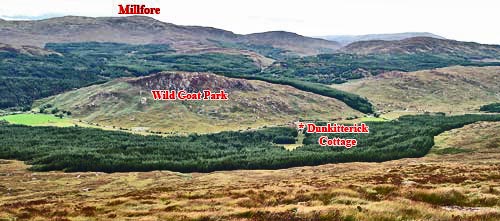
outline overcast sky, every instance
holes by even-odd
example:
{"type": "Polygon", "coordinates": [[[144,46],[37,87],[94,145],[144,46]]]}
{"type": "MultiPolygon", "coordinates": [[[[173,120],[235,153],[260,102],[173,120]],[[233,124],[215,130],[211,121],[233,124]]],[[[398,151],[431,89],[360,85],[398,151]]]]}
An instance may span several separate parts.
{"type": "Polygon", "coordinates": [[[2,6],[0,10],[0,17],[4,19],[26,20],[68,15],[93,16],[117,16],[118,4],[122,3],[133,2],[161,8],[161,14],[153,17],[163,21],[183,25],[196,25],[216,27],[242,34],[275,30],[281,30],[295,32],[303,35],[312,36],[351,34],[355,35],[362,34],[408,32],[431,32],[447,38],[493,44],[500,44],[500,0],[475,0],[471,1],[459,0],[307,0],[300,1],[290,0],[142,0],[2,0],[2,6]]]}

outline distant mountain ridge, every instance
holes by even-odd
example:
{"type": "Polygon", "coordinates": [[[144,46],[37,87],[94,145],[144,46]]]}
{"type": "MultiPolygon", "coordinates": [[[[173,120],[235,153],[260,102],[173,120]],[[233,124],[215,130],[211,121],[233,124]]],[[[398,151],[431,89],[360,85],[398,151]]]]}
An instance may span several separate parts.
{"type": "Polygon", "coordinates": [[[356,35],[336,35],[318,36],[318,38],[322,38],[328,40],[337,42],[344,46],[354,42],[360,41],[381,40],[389,41],[398,40],[415,37],[429,37],[441,39],[446,39],[443,37],[432,33],[426,32],[404,32],[402,33],[398,33],[378,34],[356,35]]]}
{"type": "MultiPolygon", "coordinates": [[[[414,32],[387,34],[376,34],[353,36],[323,36],[329,40],[304,36],[295,33],[283,31],[271,31],[244,35],[236,34],[230,31],[210,27],[194,26],[183,26],[164,22],[145,16],[113,17],[92,17],[66,16],[40,20],[20,21],[12,21],[0,20],[0,43],[9,44],[15,46],[35,46],[42,47],[47,43],[86,42],[112,42],[134,44],[167,44],[178,53],[205,53],[211,51],[234,54],[234,53],[245,54],[258,58],[255,54],[247,53],[251,51],[275,59],[279,59],[286,55],[294,55],[305,56],[340,52],[360,54],[382,53],[414,53],[419,52],[464,54],[468,57],[491,58],[497,58],[499,51],[497,46],[449,40],[437,35],[426,32],[414,32]]],[[[263,67],[267,66],[273,61],[264,61],[260,57],[259,60],[263,67]]]]}
{"type": "Polygon", "coordinates": [[[358,54],[416,54],[420,53],[441,54],[463,57],[469,59],[500,58],[500,45],[493,45],[481,44],[473,42],[466,42],[444,39],[440,39],[429,37],[414,37],[401,40],[391,41],[376,40],[366,41],[360,41],[349,44],[341,49],[342,52],[358,54]]]}
{"type": "Polygon", "coordinates": [[[327,52],[333,52],[342,46],[336,42],[303,36],[293,33],[280,31],[259,33],[244,35],[239,35],[229,31],[210,27],[190,26],[183,26],[162,22],[149,17],[141,16],[119,17],[93,17],[66,16],[41,20],[25,21],[0,21],[0,42],[13,45],[27,45],[43,47],[47,43],[52,42],[56,43],[67,42],[86,42],[90,41],[127,43],[134,44],[147,44],[151,43],[160,44],[164,43],[179,51],[187,50],[192,51],[197,49],[202,50],[219,47],[216,42],[245,43],[275,47],[301,55],[310,55],[327,52]]]}

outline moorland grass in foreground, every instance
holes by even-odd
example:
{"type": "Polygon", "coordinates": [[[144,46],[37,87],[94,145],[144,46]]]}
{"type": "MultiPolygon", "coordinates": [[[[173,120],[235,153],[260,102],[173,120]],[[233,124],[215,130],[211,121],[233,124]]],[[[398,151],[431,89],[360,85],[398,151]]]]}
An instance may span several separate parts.
{"type": "Polygon", "coordinates": [[[433,220],[448,221],[467,220],[496,221],[500,219],[500,142],[498,134],[500,122],[479,122],[439,134],[435,139],[436,144],[431,150],[456,147],[473,152],[440,155],[432,154],[416,159],[404,159],[380,163],[354,163],[332,164],[310,167],[299,167],[280,170],[238,171],[224,171],[209,173],[180,174],[167,171],[159,171],[132,173],[95,173],[29,172],[26,165],[18,161],[0,160],[0,212],[0,219],[15,220],[127,220],[197,220],[272,221],[295,220],[307,221],[330,220],[356,221],[389,220],[433,220]]]}

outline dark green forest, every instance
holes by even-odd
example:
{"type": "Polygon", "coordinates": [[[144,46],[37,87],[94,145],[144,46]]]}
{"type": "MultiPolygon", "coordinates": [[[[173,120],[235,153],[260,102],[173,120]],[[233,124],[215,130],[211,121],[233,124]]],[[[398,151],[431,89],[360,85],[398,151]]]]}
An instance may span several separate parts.
{"type": "Polygon", "coordinates": [[[97,129],[76,127],[59,128],[55,127],[33,127],[17,125],[0,125],[0,158],[22,160],[32,165],[32,170],[39,171],[61,170],[68,171],[101,171],[105,172],[134,171],[169,170],[181,172],[206,172],[220,170],[249,169],[273,169],[330,163],[361,161],[378,162],[408,157],[421,157],[428,153],[433,144],[433,137],[442,132],[478,121],[500,121],[500,115],[486,115],[440,116],[421,115],[417,116],[404,116],[395,121],[383,122],[369,122],[370,134],[349,135],[331,134],[330,137],[336,136],[358,138],[358,146],[348,149],[337,147],[322,147],[316,144],[317,134],[308,135],[304,141],[305,145],[293,151],[288,151],[276,145],[272,141],[287,142],[298,135],[294,128],[268,128],[256,131],[238,132],[223,132],[215,134],[163,137],[151,135],[145,136],[115,131],[105,131],[97,129]]]}
{"type": "Polygon", "coordinates": [[[105,80],[107,76],[95,74],[102,72],[90,61],[64,57],[56,55],[40,56],[32,56],[10,52],[0,52],[0,92],[2,95],[0,98],[0,108],[19,106],[29,106],[34,99],[48,96],[75,88],[105,80]]]}
{"type": "Polygon", "coordinates": [[[482,111],[494,113],[500,113],[500,103],[493,103],[485,105],[484,105],[480,107],[480,111],[482,111]]]}

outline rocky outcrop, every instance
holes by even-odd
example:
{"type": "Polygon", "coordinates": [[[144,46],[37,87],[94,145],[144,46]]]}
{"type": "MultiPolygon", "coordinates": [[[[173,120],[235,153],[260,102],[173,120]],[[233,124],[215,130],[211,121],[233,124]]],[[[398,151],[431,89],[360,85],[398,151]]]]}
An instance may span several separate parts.
{"type": "Polygon", "coordinates": [[[126,81],[134,86],[138,86],[146,90],[185,90],[189,92],[196,92],[202,90],[211,90],[216,91],[221,90],[232,91],[230,90],[249,91],[256,91],[257,89],[251,84],[247,80],[230,78],[208,73],[192,72],[194,73],[180,72],[162,72],[140,78],[128,79],[126,81]]]}

